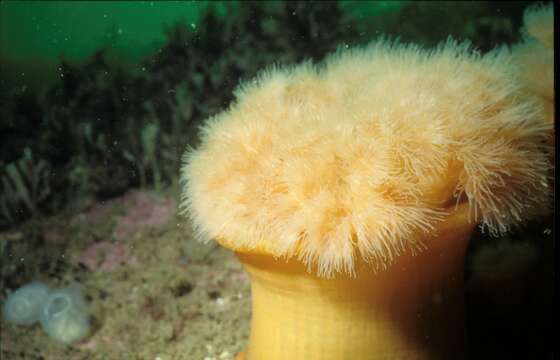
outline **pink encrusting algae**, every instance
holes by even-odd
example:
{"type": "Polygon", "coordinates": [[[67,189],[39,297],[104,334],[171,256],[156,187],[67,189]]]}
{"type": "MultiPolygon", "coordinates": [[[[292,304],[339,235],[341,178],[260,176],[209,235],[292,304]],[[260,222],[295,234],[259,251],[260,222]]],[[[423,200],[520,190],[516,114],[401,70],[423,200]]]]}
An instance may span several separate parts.
{"type": "Polygon", "coordinates": [[[83,265],[91,271],[95,271],[99,270],[104,271],[111,271],[122,265],[136,265],[138,262],[135,256],[133,256],[127,246],[123,244],[115,243],[108,241],[101,241],[92,244],[88,247],[76,257],[75,261],[83,265]]]}
{"type": "Polygon", "coordinates": [[[135,233],[139,229],[147,227],[155,227],[164,225],[176,213],[176,201],[171,198],[158,197],[155,195],[144,192],[137,192],[131,195],[131,204],[125,215],[119,219],[117,224],[111,236],[117,240],[122,240],[126,239],[135,233]]]}

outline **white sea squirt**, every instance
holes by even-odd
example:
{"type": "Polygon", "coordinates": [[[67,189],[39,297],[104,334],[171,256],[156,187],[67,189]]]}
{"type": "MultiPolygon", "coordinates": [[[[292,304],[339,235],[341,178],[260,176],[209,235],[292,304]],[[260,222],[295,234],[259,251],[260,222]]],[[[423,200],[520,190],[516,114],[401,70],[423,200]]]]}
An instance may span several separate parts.
{"type": "Polygon", "coordinates": [[[49,294],[42,308],[40,315],[40,322],[43,328],[50,337],[65,344],[70,344],[80,340],[87,336],[90,331],[90,323],[89,316],[85,302],[81,294],[79,284],[72,284],[66,288],[54,291],[49,294]]]}
{"type": "Polygon", "coordinates": [[[9,295],[3,307],[3,317],[9,322],[19,325],[30,325],[38,321],[42,306],[49,292],[49,289],[47,285],[41,282],[36,281],[25,285],[19,288],[14,292],[9,295]]]}

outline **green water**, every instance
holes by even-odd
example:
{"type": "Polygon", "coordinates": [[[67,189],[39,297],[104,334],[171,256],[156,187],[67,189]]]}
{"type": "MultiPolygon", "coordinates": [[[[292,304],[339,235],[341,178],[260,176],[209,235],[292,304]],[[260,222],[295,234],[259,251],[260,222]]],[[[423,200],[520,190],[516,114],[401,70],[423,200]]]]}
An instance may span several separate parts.
{"type": "MultiPolygon", "coordinates": [[[[0,6],[0,62],[2,66],[2,88],[19,87],[24,86],[31,88],[55,78],[57,62],[62,58],[73,61],[83,60],[98,48],[112,48],[116,61],[133,64],[162,45],[165,40],[164,28],[179,23],[187,24],[193,31],[197,31],[198,22],[201,15],[210,5],[215,7],[218,15],[224,16],[239,5],[237,1],[91,1],[1,1],[0,6]]],[[[361,20],[393,11],[402,6],[407,1],[381,1],[377,2],[355,1],[341,2],[341,8],[350,16],[361,20]]],[[[278,6],[277,1],[266,2],[266,6],[278,6]]]]}

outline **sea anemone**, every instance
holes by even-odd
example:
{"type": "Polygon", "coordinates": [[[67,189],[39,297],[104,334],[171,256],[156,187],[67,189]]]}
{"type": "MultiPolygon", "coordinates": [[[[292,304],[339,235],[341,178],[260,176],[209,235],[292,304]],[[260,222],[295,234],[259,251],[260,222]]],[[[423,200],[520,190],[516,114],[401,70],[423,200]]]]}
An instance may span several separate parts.
{"type": "Polygon", "coordinates": [[[16,291],[9,295],[3,307],[3,315],[6,320],[15,324],[22,325],[29,325],[38,321],[43,302],[49,291],[48,286],[41,282],[35,281],[18,288],[16,291]]]}
{"type": "Polygon", "coordinates": [[[81,293],[80,287],[76,282],[63,289],[58,289],[51,292],[44,300],[39,317],[39,320],[43,328],[50,337],[64,344],[68,345],[81,340],[87,336],[90,332],[90,320],[86,303],[81,293]]]}
{"type": "Polygon", "coordinates": [[[253,80],[238,87],[231,107],[207,121],[201,130],[201,146],[187,151],[181,173],[183,182],[182,211],[190,216],[201,239],[216,239],[220,244],[235,251],[252,278],[253,319],[246,359],[281,359],[402,358],[427,359],[460,357],[463,344],[463,259],[471,232],[476,223],[497,236],[534,214],[549,197],[551,123],[544,119],[541,105],[522,95],[526,92],[516,73],[518,65],[505,47],[481,56],[468,44],[449,40],[432,51],[383,39],[362,48],[341,49],[317,66],[308,62],[291,68],[270,67],[253,80]]]}
{"type": "Polygon", "coordinates": [[[537,5],[530,7],[525,11],[524,18],[524,26],[522,30],[523,38],[522,42],[513,47],[512,52],[519,69],[517,73],[525,90],[530,96],[534,96],[542,103],[546,120],[554,124],[554,24],[553,3],[546,5],[537,5]]]}

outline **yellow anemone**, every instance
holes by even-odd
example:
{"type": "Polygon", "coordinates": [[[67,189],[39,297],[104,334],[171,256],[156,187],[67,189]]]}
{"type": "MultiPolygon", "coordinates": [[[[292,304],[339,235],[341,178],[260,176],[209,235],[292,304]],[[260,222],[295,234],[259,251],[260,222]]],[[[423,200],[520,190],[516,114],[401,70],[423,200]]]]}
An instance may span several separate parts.
{"type": "Polygon", "coordinates": [[[463,258],[472,230],[477,223],[494,234],[500,234],[539,211],[542,204],[548,202],[552,124],[544,118],[541,105],[523,96],[526,90],[515,75],[518,68],[508,49],[496,50],[482,57],[468,46],[450,40],[431,52],[414,46],[381,40],[362,48],[340,50],[317,66],[307,63],[291,68],[271,68],[237,89],[233,106],[207,121],[201,130],[201,146],[187,152],[181,176],[184,183],[182,207],[193,221],[199,237],[216,241],[235,252],[252,278],[252,331],[247,351],[239,356],[248,360],[305,359],[457,359],[463,352],[463,258]]]}

